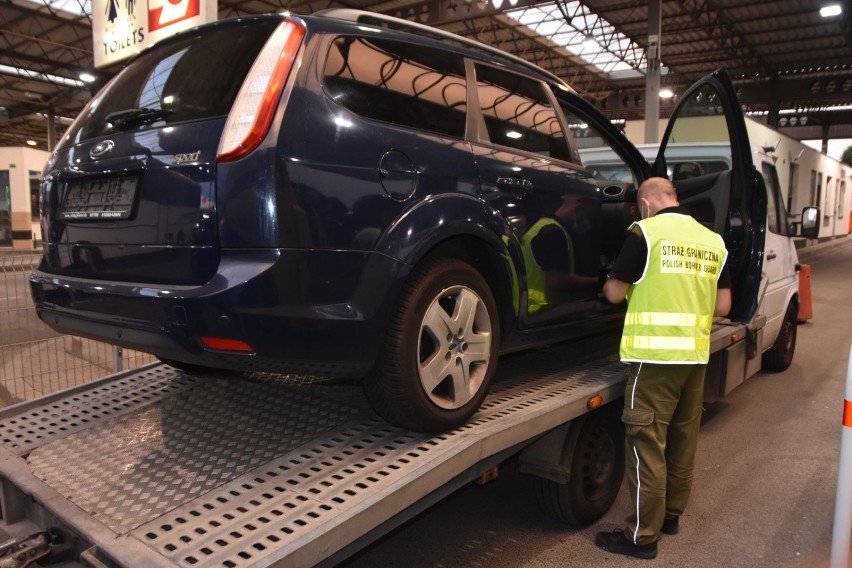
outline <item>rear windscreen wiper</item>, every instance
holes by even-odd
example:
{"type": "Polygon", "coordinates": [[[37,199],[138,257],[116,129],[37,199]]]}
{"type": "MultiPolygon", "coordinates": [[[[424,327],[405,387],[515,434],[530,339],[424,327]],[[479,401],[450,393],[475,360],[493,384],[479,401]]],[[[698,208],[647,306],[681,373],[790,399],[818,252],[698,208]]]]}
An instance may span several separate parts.
{"type": "Polygon", "coordinates": [[[140,108],[134,108],[113,112],[109,114],[105,117],[105,121],[118,128],[125,126],[132,123],[137,123],[141,124],[153,122],[173,114],[173,110],[142,107],[140,108]]]}

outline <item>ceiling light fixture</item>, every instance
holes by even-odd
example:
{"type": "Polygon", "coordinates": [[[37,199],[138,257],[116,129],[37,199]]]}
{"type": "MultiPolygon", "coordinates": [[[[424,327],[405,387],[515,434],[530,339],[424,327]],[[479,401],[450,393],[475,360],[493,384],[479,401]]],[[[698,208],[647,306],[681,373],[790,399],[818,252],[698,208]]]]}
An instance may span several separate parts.
{"type": "Polygon", "coordinates": [[[84,72],[79,75],[80,80],[81,80],[87,83],[91,83],[95,81],[96,77],[90,73],[84,72]]]}
{"type": "Polygon", "coordinates": [[[36,146],[37,144],[37,142],[35,140],[29,139],[25,143],[29,146],[36,146]]]}
{"type": "Polygon", "coordinates": [[[668,88],[664,88],[660,90],[659,94],[660,98],[666,99],[670,99],[674,96],[674,92],[670,89],[668,88]]]}
{"type": "Polygon", "coordinates": [[[838,3],[836,4],[830,4],[823,6],[820,10],[820,15],[824,18],[832,17],[840,15],[842,12],[842,6],[838,3]]]}

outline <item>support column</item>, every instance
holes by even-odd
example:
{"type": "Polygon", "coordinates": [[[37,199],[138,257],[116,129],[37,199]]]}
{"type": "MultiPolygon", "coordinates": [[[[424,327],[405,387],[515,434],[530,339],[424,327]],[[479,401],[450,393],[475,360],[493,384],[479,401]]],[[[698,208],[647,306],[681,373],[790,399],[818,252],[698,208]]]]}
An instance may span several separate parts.
{"type": "Polygon", "coordinates": [[[821,150],[823,154],[828,154],[828,142],[830,138],[829,133],[831,125],[823,122],[822,127],[822,139],[821,150]]]}
{"type": "Polygon", "coordinates": [[[55,113],[50,109],[47,114],[47,149],[49,152],[53,150],[56,142],[56,129],[55,125],[56,119],[55,113]]]}
{"type": "MultiPolygon", "coordinates": [[[[779,127],[778,123],[780,107],[780,100],[777,95],[769,99],[768,104],[768,108],[767,125],[774,129],[779,127]]],[[[769,82],[769,86],[768,93],[779,93],[777,77],[772,77],[769,82]]]]}
{"type": "Polygon", "coordinates": [[[657,143],[659,139],[659,128],[660,106],[659,92],[660,88],[660,60],[661,38],[661,0],[648,0],[648,48],[646,53],[647,61],[646,87],[645,98],[645,143],[657,143]]]}

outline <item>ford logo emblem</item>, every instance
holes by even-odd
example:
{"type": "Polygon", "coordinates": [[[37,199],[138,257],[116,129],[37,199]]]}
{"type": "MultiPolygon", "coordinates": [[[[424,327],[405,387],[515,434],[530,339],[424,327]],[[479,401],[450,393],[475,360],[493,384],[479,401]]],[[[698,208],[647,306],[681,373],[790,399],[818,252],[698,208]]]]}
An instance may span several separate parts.
{"type": "Polygon", "coordinates": [[[100,142],[99,142],[92,147],[89,153],[91,158],[98,158],[103,156],[109,153],[113,149],[115,144],[112,140],[105,140],[100,142]]]}

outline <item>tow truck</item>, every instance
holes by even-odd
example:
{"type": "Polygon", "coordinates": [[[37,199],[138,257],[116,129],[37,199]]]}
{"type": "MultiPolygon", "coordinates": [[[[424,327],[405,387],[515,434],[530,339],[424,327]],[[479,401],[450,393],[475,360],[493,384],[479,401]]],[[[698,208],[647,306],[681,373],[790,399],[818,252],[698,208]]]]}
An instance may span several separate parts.
{"type": "MultiPolygon", "coordinates": [[[[520,471],[542,478],[537,495],[546,512],[572,525],[588,525],[605,514],[617,495],[624,471],[619,403],[627,380],[627,367],[617,359],[619,333],[605,334],[504,357],[491,391],[478,413],[466,425],[439,435],[416,433],[390,425],[372,411],[358,383],[262,374],[235,377],[182,371],[160,362],[0,410],[0,537],[0,568],[62,562],[95,567],[132,566],[333,566],[471,481],[492,480],[503,461],[518,456],[520,471]]],[[[748,324],[716,317],[711,338],[711,356],[705,384],[705,401],[719,399],[761,369],[760,344],[769,314],[759,311],[748,324]]],[[[796,340],[779,331],[781,341],[791,356],[796,340]]]]}
{"type": "MultiPolygon", "coordinates": [[[[8,536],[0,545],[0,568],[50,563],[99,567],[128,566],[332,566],[469,482],[491,480],[502,462],[517,455],[521,471],[542,478],[538,497],[548,512],[570,524],[583,525],[598,519],[611,507],[623,479],[624,461],[619,403],[627,380],[627,368],[617,360],[619,333],[610,332],[502,357],[495,381],[481,408],[465,425],[437,435],[416,433],[387,423],[372,411],[359,385],[341,381],[258,374],[225,376],[213,372],[180,370],[161,362],[0,410],[0,527],[8,536]]],[[[732,169],[698,175],[675,183],[682,203],[700,209],[716,199],[729,205],[705,207],[712,228],[728,230],[740,251],[734,281],[738,284],[740,321],[716,319],[711,336],[711,357],[705,384],[705,400],[716,400],[758,371],[765,359],[783,364],[795,346],[795,317],[784,335],[766,322],[788,322],[789,303],[769,304],[770,285],[761,258],[783,259],[794,276],[783,280],[784,298],[798,301],[795,255],[779,254],[759,221],[767,218],[765,184],[750,158],[742,117],[729,121],[732,169]],[[766,346],[779,357],[761,357],[766,346]]],[[[692,100],[711,105],[683,113],[676,131],[670,122],[665,138],[681,143],[694,132],[719,134],[725,117],[706,114],[720,102],[715,91],[696,92],[692,100]]],[[[630,184],[607,183],[601,188],[604,219],[621,220],[630,208],[619,196],[630,184]]],[[[804,236],[817,234],[819,215],[806,209],[801,229],[804,236]]],[[[656,175],[667,175],[665,152],[651,168],[656,175]]],[[[785,246],[791,247],[792,230],[784,229],[785,246]]]]}
{"type": "MultiPolygon", "coordinates": [[[[188,373],[160,363],[125,372],[0,411],[0,501],[5,542],[0,543],[0,567],[19,567],[64,560],[88,566],[332,566],[469,482],[492,479],[500,463],[517,454],[521,471],[542,477],[539,498],[546,511],[572,524],[589,524],[609,510],[623,476],[619,402],[627,379],[626,368],[617,358],[618,335],[612,333],[507,357],[502,362],[495,385],[479,412],[463,427],[438,435],[415,433],[389,425],[372,412],[358,384],[261,375],[238,378],[188,373]]],[[[737,384],[759,368],[759,358],[746,359],[750,326],[719,319],[712,333],[713,360],[707,388],[737,384]]]]}
{"type": "MultiPolygon", "coordinates": [[[[0,537],[0,567],[22,567],[45,563],[102,567],[125,566],[333,566],[470,482],[494,479],[501,463],[517,455],[520,471],[539,477],[538,498],[545,512],[573,526],[588,525],[604,515],[616,498],[624,473],[620,404],[628,369],[617,360],[619,333],[608,333],[504,357],[491,391],[478,413],[466,425],[439,435],[415,433],[388,424],[372,411],[359,385],[348,382],[263,374],[232,377],[183,371],[161,362],[0,410],[0,537]]],[[[794,277],[774,286],[784,289],[791,303],[767,302],[768,277],[764,272],[757,312],[747,324],[716,317],[711,336],[711,356],[705,383],[705,401],[715,402],[760,370],[762,362],[773,371],[790,364],[795,346],[795,315],[791,323],[789,305],[798,305],[798,278],[792,265],[794,277]],[[784,323],[769,330],[769,319],[784,323]]],[[[795,248],[782,256],[784,263],[796,263],[795,248]]],[[[779,241],[770,239],[766,246],[779,248],[779,241]]],[[[813,235],[818,226],[801,231],[813,235]]]]}

